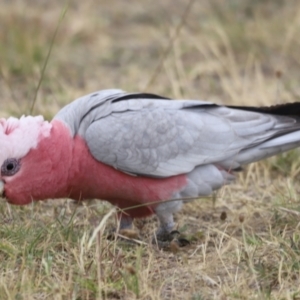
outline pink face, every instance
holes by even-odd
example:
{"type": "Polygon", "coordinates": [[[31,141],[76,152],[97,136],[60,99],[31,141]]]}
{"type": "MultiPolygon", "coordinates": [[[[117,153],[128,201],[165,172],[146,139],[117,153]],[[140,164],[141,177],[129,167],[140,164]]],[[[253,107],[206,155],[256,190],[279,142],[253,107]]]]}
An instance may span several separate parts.
{"type": "Polygon", "coordinates": [[[32,202],[32,201],[41,199],[42,194],[47,190],[47,185],[53,169],[53,164],[45,152],[41,151],[40,146],[36,149],[30,150],[30,152],[24,157],[20,159],[13,158],[9,158],[5,160],[1,167],[1,179],[4,183],[4,191],[3,195],[6,197],[7,201],[13,204],[23,205],[32,202]]]}
{"type": "MultiPolygon", "coordinates": [[[[4,138],[2,135],[2,139],[6,142],[7,147],[2,149],[6,150],[6,156],[2,155],[0,162],[2,162],[0,180],[4,183],[3,194],[9,203],[20,205],[24,205],[36,200],[40,200],[60,196],[62,192],[66,193],[67,188],[65,183],[67,182],[68,171],[71,159],[70,154],[70,144],[64,135],[66,133],[70,136],[67,128],[62,124],[59,126],[54,126],[47,122],[39,126],[39,132],[35,132],[34,128],[26,126],[18,127],[14,130],[5,133],[4,138]],[[18,142],[21,137],[26,145],[22,149],[22,140],[18,142]],[[23,133],[23,137],[19,134],[18,129],[23,133]],[[36,135],[36,139],[32,139],[32,135],[36,135]],[[27,154],[22,156],[22,151],[27,154]]],[[[1,142],[1,131],[0,133],[0,140],[1,142]]]]}

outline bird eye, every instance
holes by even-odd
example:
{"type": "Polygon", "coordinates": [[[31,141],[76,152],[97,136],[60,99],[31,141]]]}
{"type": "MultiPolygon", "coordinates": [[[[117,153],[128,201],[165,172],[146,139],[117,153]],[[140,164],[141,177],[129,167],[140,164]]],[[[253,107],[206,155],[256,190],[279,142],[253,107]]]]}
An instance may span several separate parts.
{"type": "Polygon", "coordinates": [[[12,158],[10,158],[5,160],[1,167],[1,176],[11,176],[15,174],[19,171],[21,165],[19,160],[12,158]]]}

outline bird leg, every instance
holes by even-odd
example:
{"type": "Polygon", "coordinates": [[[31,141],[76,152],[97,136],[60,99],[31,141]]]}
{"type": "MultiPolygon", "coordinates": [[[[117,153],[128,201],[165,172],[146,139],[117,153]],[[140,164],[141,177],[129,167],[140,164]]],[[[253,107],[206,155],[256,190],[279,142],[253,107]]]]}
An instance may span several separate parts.
{"type": "Polygon", "coordinates": [[[129,216],[121,212],[122,213],[118,213],[119,225],[118,229],[121,230],[132,229],[133,223],[133,218],[132,218],[129,216]]]}
{"type": "Polygon", "coordinates": [[[156,214],[159,220],[159,227],[157,231],[156,232],[156,239],[160,241],[169,241],[173,240],[174,236],[172,236],[172,230],[174,226],[174,224],[173,213],[165,210],[158,210],[157,209],[156,214]]]}
{"type": "Polygon", "coordinates": [[[118,215],[119,220],[119,224],[117,232],[120,235],[119,238],[127,240],[127,242],[131,241],[132,240],[138,240],[139,238],[139,233],[135,228],[134,230],[133,222],[133,218],[128,215],[124,213],[120,212],[118,215]]]}
{"type": "Polygon", "coordinates": [[[157,216],[159,220],[159,227],[157,231],[153,240],[153,243],[158,244],[159,247],[163,248],[172,241],[176,240],[180,246],[186,246],[190,242],[180,236],[180,232],[176,230],[173,230],[175,224],[174,223],[173,213],[180,209],[182,202],[180,201],[173,201],[175,202],[162,203],[158,205],[155,211],[157,216]]]}
{"type": "Polygon", "coordinates": [[[113,240],[115,239],[115,235],[119,233],[122,234],[126,233],[127,231],[129,232],[133,230],[133,219],[129,216],[128,215],[121,212],[120,211],[117,215],[117,227],[111,230],[107,237],[109,240],[113,240]]]}

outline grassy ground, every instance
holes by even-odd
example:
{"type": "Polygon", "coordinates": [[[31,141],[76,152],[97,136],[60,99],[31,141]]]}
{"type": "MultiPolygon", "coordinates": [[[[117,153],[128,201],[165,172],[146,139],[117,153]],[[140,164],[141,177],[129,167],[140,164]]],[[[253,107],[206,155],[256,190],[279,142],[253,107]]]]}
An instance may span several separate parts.
{"type": "MultiPolygon", "coordinates": [[[[297,0],[244,1],[232,0],[194,1],[188,14],[182,19],[188,3],[182,0],[149,1],[69,1],[68,7],[61,1],[0,1],[0,116],[19,116],[30,112],[42,71],[61,13],[67,11],[58,31],[33,111],[49,119],[65,104],[79,96],[100,89],[116,87],[129,91],[147,91],[168,96],[210,100],[225,104],[267,105],[300,100],[300,11],[297,0]]],[[[93,201],[79,205],[69,200],[47,201],[24,207],[14,207],[0,200],[0,299],[234,299],[300,299],[300,232],[299,177],[300,167],[299,150],[291,152],[248,167],[239,177],[236,183],[219,191],[213,199],[202,199],[186,205],[176,217],[178,227],[191,241],[191,245],[181,249],[171,246],[169,250],[162,251],[148,243],[155,229],[155,218],[137,222],[141,242],[137,244],[107,240],[104,235],[105,229],[114,225],[114,216],[102,219],[113,211],[105,202],[93,201]]]]}

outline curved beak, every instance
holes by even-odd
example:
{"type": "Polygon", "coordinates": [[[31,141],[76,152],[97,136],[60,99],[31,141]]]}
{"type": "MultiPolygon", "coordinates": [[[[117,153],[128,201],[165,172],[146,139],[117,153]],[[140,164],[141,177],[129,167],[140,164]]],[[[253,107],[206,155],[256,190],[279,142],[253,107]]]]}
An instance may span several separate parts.
{"type": "Polygon", "coordinates": [[[4,189],[4,183],[1,179],[0,181],[0,197],[3,197],[4,189]]]}

